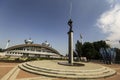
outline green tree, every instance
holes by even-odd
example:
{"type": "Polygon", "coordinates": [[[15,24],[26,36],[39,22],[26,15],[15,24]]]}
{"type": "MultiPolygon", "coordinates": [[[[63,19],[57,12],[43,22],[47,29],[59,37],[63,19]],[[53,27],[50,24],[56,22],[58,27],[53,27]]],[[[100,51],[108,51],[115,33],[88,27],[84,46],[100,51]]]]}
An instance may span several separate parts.
{"type": "Polygon", "coordinates": [[[107,48],[111,47],[107,44],[105,43],[107,42],[100,40],[102,41],[93,42],[94,47],[99,53],[99,49],[102,48],[107,48]]]}
{"type": "Polygon", "coordinates": [[[82,44],[78,39],[77,42],[75,45],[75,51],[78,53],[77,56],[80,57],[82,53],[82,44]]]}
{"type": "Polygon", "coordinates": [[[116,48],[115,47],[116,53],[116,59],[115,60],[116,62],[120,62],[120,49],[116,48]]]}
{"type": "Polygon", "coordinates": [[[0,48],[0,52],[4,51],[2,50],[4,49],[0,48]]]}
{"type": "Polygon", "coordinates": [[[98,59],[102,58],[101,54],[99,52],[100,49],[103,48],[107,48],[111,47],[107,44],[106,43],[105,41],[101,40],[102,41],[97,41],[92,43],[88,42],[85,42],[82,46],[82,44],[78,39],[77,42],[75,45],[75,51],[79,54],[75,54],[74,52],[74,56],[76,56],[80,58],[81,56],[86,57],[89,59],[98,59]]]}
{"type": "Polygon", "coordinates": [[[101,48],[107,48],[111,47],[107,44],[106,43],[106,42],[102,40],[100,41],[93,42],[94,47],[97,52],[96,55],[97,60],[98,59],[102,58],[102,57],[99,51],[101,48]]]}
{"type": "Polygon", "coordinates": [[[88,42],[86,42],[84,43],[82,48],[83,52],[82,56],[88,57],[86,58],[89,59],[92,57],[92,54],[94,46],[93,47],[92,43],[88,42]]]}
{"type": "Polygon", "coordinates": [[[87,42],[85,42],[82,47],[83,52],[82,56],[88,57],[86,58],[89,59],[97,59],[98,57],[96,56],[99,56],[99,52],[98,54],[97,50],[95,50],[93,43],[87,42]]]}

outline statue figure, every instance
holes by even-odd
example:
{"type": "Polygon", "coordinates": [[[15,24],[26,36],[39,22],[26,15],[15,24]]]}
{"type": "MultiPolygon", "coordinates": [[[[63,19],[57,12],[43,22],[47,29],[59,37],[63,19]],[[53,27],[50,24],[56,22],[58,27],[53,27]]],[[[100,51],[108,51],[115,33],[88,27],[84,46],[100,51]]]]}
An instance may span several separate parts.
{"type": "Polygon", "coordinates": [[[70,27],[69,31],[73,31],[72,28],[72,22],[71,18],[68,22],[68,24],[70,27]]]}

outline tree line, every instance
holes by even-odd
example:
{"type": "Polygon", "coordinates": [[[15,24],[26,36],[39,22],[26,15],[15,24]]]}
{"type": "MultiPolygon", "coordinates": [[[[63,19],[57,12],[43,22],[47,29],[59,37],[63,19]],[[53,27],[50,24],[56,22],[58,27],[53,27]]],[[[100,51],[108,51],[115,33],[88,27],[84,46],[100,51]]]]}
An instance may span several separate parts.
{"type": "MultiPolygon", "coordinates": [[[[100,51],[98,51],[102,48],[111,48],[110,45],[109,45],[104,41],[103,40],[94,42],[85,42],[82,44],[78,39],[76,45],[75,43],[75,47],[74,58],[75,56],[80,58],[81,57],[85,57],[89,60],[94,59],[98,60],[103,59],[101,53],[100,55],[100,51]]],[[[116,54],[116,61],[120,61],[120,49],[119,48],[115,48],[116,54]]]]}

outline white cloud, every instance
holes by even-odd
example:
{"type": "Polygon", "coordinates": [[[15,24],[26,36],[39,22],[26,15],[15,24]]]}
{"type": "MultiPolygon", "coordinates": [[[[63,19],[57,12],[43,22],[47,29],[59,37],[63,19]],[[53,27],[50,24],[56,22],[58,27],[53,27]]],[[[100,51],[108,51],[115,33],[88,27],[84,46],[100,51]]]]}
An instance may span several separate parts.
{"type": "MultiPolygon", "coordinates": [[[[119,45],[120,47],[120,44],[118,42],[120,39],[120,4],[118,3],[116,3],[113,8],[112,6],[111,9],[103,13],[100,17],[97,22],[98,27],[106,34],[107,34],[109,35],[105,38],[111,40],[112,42],[111,41],[112,46],[118,47],[119,45]]],[[[114,0],[110,0],[112,4],[112,2],[114,0]]]]}
{"type": "Polygon", "coordinates": [[[119,1],[117,0],[106,0],[110,5],[110,7],[114,7],[114,5],[119,1]]]}

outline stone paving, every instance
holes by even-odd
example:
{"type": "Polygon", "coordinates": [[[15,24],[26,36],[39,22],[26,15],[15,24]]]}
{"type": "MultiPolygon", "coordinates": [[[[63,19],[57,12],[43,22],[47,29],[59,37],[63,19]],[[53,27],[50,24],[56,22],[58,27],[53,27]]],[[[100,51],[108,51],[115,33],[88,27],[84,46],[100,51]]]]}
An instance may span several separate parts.
{"type": "Polygon", "coordinates": [[[0,79],[10,71],[13,67],[0,67],[0,79]]]}
{"type": "Polygon", "coordinates": [[[2,77],[6,75],[9,71],[15,67],[18,63],[12,63],[0,62],[0,80],[1,80],[2,77]]]}
{"type": "MultiPolygon", "coordinates": [[[[16,74],[12,74],[15,75],[14,79],[9,79],[11,78],[5,80],[120,80],[120,76],[119,78],[120,74],[120,65],[113,64],[111,65],[104,65],[103,63],[103,66],[106,66],[111,68],[117,71],[117,74],[113,76],[105,78],[95,79],[70,79],[58,78],[48,77],[40,75],[36,75],[31,73],[26,72],[17,68],[15,71],[16,74]]],[[[10,67],[3,63],[0,63],[0,70],[1,72],[2,68],[4,68],[3,72],[6,71],[6,72],[10,72],[10,68],[11,69],[16,65],[11,66],[10,64],[10,67]]],[[[6,74],[0,74],[0,80],[4,77],[2,76],[6,74]]]]}

